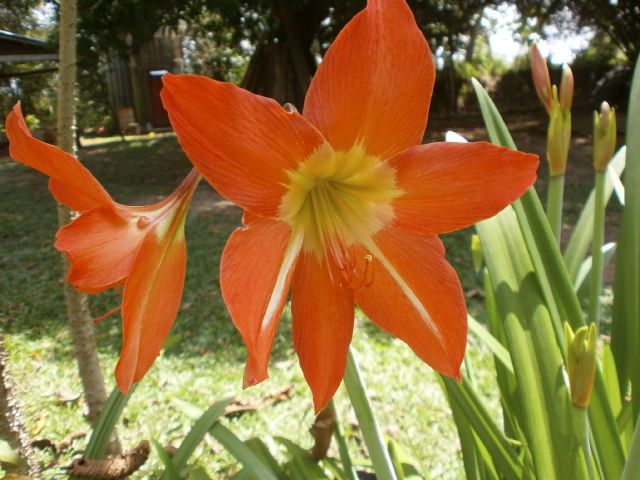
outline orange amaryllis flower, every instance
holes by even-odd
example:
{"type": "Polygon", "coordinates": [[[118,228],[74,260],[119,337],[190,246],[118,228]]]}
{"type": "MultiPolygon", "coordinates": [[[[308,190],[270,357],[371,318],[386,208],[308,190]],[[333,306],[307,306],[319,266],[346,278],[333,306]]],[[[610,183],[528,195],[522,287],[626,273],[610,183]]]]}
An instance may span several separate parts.
{"type": "Polygon", "coordinates": [[[244,226],[232,234],[224,250],[221,267],[221,286],[224,299],[249,351],[244,380],[247,386],[265,380],[273,340],[288,292],[292,291],[293,341],[304,375],[312,390],[317,411],[333,396],[343,376],[354,323],[354,303],[379,327],[406,342],[419,357],[443,374],[457,377],[465,349],[467,329],[465,303],[457,275],[445,259],[444,248],[437,234],[459,229],[497,213],[520,196],[535,180],[538,157],[479,142],[468,144],[436,143],[421,146],[436,72],[429,48],[405,0],[369,0],[367,7],[349,22],[330,48],[319,67],[306,98],[303,114],[286,111],[275,102],[232,85],[193,75],[165,75],[162,99],[184,150],[202,174],[224,196],[245,209],[244,226]]]}
{"type": "Polygon", "coordinates": [[[118,285],[124,285],[122,307],[123,343],[115,374],[118,387],[124,393],[148,371],[158,354],[177,314],[182,294],[186,269],[186,247],[184,235],[184,224],[192,196],[201,178],[194,168],[173,193],[160,202],[146,206],[127,206],[115,202],[94,176],[73,156],[56,147],[35,139],[28,131],[18,103],[7,117],[6,128],[12,158],[50,177],[49,188],[52,194],[59,202],[80,213],[78,217],[57,232],[55,248],[66,253],[71,263],[67,279],[78,290],[88,293],[97,293],[118,285]]]}

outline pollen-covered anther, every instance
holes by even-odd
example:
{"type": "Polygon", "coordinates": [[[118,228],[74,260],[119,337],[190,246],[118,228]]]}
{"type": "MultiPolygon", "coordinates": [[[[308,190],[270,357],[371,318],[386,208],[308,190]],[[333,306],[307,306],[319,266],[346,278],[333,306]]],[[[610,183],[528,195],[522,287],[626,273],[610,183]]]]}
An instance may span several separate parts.
{"type": "Polygon", "coordinates": [[[293,231],[301,232],[303,237],[302,249],[322,259],[327,255],[331,256],[348,285],[363,286],[363,280],[355,272],[355,266],[349,255],[352,244],[366,244],[368,239],[391,222],[393,215],[392,201],[403,193],[396,185],[395,171],[387,162],[378,157],[367,154],[362,146],[356,145],[347,151],[335,151],[325,144],[302,162],[295,171],[288,171],[289,181],[286,192],[281,201],[279,215],[280,219],[290,225],[293,231]]]}
{"type": "Polygon", "coordinates": [[[142,215],[138,218],[137,222],[137,226],[140,228],[144,228],[147,226],[148,226],[152,219],[148,216],[144,215],[142,215]]]}

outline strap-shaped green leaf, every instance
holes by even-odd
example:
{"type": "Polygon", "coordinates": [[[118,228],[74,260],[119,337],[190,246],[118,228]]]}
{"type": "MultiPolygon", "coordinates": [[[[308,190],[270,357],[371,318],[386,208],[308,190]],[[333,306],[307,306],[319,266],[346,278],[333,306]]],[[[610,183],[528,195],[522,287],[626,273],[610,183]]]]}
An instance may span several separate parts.
{"type": "Polygon", "coordinates": [[[618,253],[616,257],[616,263],[612,333],[612,346],[621,386],[623,391],[630,379],[632,383],[634,420],[637,420],[640,410],[640,350],[638,346],[640,342],[640,133],[640,58],[636,63],[630,95],[630,100],[627,119],[627,164],[623,179],[625,188],[625,205],[623,209],[618,237],[618,253]]]}
{"type": "MultiPolygon", "coordinates": [[[[513,207],[535,271],[535,276],[549,311],[558,342],[562,345],[563,334],[559,332],[560,326],[558,322],[560,318],[570,322],[574,328],[584,325],[584,316],[567,270],[548,223],[535,189],[530,188],[513,207]]],[[[594,392],[589,410],[590,422],[599,456],[607,459],[603,466],[607,478],[620,478],[624,461],[624,453],[617,429],[615,418],[608,400],[601,372],[597,369],[594,392]]],[[[478,82],[474,80],[474,86],[490,139],[497,144],[514,148],[514,143],[494,104],[486,92],[478,82]]],[[[560,349],[564,356],[565,351],[560,349]]]]}
{"type": "MultiPolygon", "coordinates": [[[[172,463],[178,471],[182,470],[197,447],[207,433],[219,419],[224,412],[225,408],[229,404],[233,397],[227,397],[215,403],[208,408],[193,425],[187,435],[181,443],[172,459],[172,463]]],[[[166,469],[160,480],[170,480],[169,473],[166,469]]]]}
{"type": "Polygon", "coordinates": [[[622,480],[635,480],[640,478],[640,421],[636,425],[631,443],[627,460],[623,471],[622,480]]]}
{"type": "MultiPolygon", "coordinates": [[[[485,406],[467,381],[460,383],[447,377],[440,376],[441,383],[445,389],[453,410],[462,414],[474,431],[482,440],[483,444],[491,455],[494,464],[504,477],[508,479],[523,479],[523,466],[521,461],[514,449],[490,415],[485,406]]],[[[466,448],[471,448],[468,444],[466,448]]]]}
{"type": "MultiPolygon", "coordinates": [[[[574,287],[579,296],[583,298],[586,296],[592,273],[592,257],[588,256],[581,264],[576,277],[574,287]]],[[[601,249],[603,261],[603,266],[606,267],[611,260],[616,249],[616,244],[612,242],[604,244],[601,249]]]]}
{"type": "Polygon", "coordinates": [[[309,451],[301,447],[290,440],[283,437],[275,437],[275,440],[284,446],[290,459],[286,466],[288,473],[287,479],[296,480],[327,480],[329,478],[319,465],[311,456],[309,451]]]}
{"type": "Polygon", "coordinates": [[[512,373],[514,372],[510,356],[508,351],[485,327],[472,317],[468,315],[467,319],[468,319],[469,330],[482,341],[483,344],[489,348],[496,358],[502,365],[505,368],[512,373]]]}
{"type": "Polygon", "coordinates": [[[519,405],[520,418],[532,456],[537,478],[553,479],[564,478],[574,461],[562,456],[560,448],[570,440],[570,434],[567,430],[570,423],[568,393],[562,377],[563,359],[552,326],[550,317],[534,275],[533,265],[513,210],[508,208],[495,217],[479,223],[476,227],[482,241],[486,264],[493,284],[497,308],[503,323],[506,338],[517,382],[516,392],[519,405]]]}
{"type": "Polygon", "coordinates": [[[152,438],[151,442],[160,460],[164,467],[163,478],[167,480],[183,480],[183,479],[171,458],[164,448],[157,440],[152,438]]]}
{"type": "Polygon", "coordinates": [[[127,396],[123,395],[116,386],[109,397],[93,430],[85,451],[84,456],[89,459],[98,459],[104,456],[109,442],[116,426],[129,399],[136,387],[135,383],[131,390],[127,396]]]}
{"type": "Polygon", "coordinates": [[[235,434],[218,422],[217,422],[209,432],[217,441],[247,469],[252,472],[254,478],[262,480],[278,480],[277,475],[270,469],[268,465],[261,461],[259,457],[254,453],[252,449],[239,439],[235,434]]]}
{"type": "MultiPolygon", "coordinates": [[[[564,254],[564,259],[570,276],[575,283],[582,263],[590,248],[593,231],[593,219],[595,204],[595,191],[593,188],[582,210],[564,254]]],[[[614,156],[609,165],[608,171],[612,170],[619,175],[624,171],[626,160],[626,147],[622,146],[614,156]]],[[[608,202],[612,194],[613,188],[612,174],[608,174],[605,184],[605,201],[608,202]]]]}
{"type": "Polygon", "coordinates": [[[244,442],[256,455],[262,462],[269,467],[271,471],[275,473],[278,477],[283,479],[286,478],[284,472],[276,460],[262,440],[256,437],[252,437],[244,442]]]}

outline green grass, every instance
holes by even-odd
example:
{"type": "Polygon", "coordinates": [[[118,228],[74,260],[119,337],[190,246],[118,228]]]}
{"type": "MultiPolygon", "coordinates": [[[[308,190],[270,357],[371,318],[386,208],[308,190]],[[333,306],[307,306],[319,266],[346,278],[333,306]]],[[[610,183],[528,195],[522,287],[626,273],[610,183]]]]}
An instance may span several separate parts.
{"type": "MultiPolygon", "coordinates": [[[[204,183],[199,187],[187,225],[188,269],[182,307],[172,333],[176,341],[163,352],[128,404],[118,431],[124,447],[129,449],[145,438],[156,438],[160,443],[178,445],[192,422],[173,400],[182,399],[203,409],[226,394],[234,394],[247,401],[258,401],[265,395],[291,382],[295,385],[289,400],[225,421],[241,439],[259,435],[275,453],[277,448],[271,437],[281,434],[308,448],[312,442],[307,430],[313,419],[311,395],[303,379],[291,346],[289,314],[283,318],[273,351],[269,381],[242,392],[241,383],[245,351],[222,302],[218,280],[219,256],[230,232],[239,225],[241,211],[225,203],[204,183]]],[[[55,206],[47,190],[45,177],[4,157],[0,162],[0,320],[9,356],[9,367],[30,437],[57,441],[74,432],[88,430],[71,342],[66,328],[59,254],[52,248],[56,226],[55,206]]],[[[353,342],[383,431],[398,440],[433,478],[457,479],[463,475],[457,435],[448,407],[430,368],[417,359],[408,348],[360,317],[353,342]]],[[[117,201],[128,204],[146,204],[171,192],[190,168],[173,136],[139,137],[126,141],[93,142],[81,151],[81,158],[117,201]]],[[[116,314],[97,325],[99,353],[108,388],[113,388],[112,373],[120,347],[120,320],[116,314]]],[[[477,287],[469,252],[469,230],[446,236],[447,256],[460,274],[465,290],[477,287]]],[[[213,449],[203,443],[193,460],[206,467],[213,478],[224,478],[238,467],[219,446],[213,449]]],[[[355,418],[342,387],[335,401],[355,458],[364,456],[355,418]]],[[[481,389],[490,395],[493,374],[490,357],[470,338],[470,357],[481,379],[481,389]]],[[[96,317],[118,304],[119,296],[108,292],[91,298],[92,313],[96,317]]],[[[43,479],[59,475],[72,456],[83,448],[85,440],[80,438],[69,453],[44,471],[43,479]]],[[[160,463],[154,452],[145,466],[131,478],[145,479],[158,477],[160,463]]],[[[48,451],[38,453],[44,466],[55,460],[48,451]]],[[[480,315],[481,303],[476,300],[469,306],[473,315],[480,315]]]]}

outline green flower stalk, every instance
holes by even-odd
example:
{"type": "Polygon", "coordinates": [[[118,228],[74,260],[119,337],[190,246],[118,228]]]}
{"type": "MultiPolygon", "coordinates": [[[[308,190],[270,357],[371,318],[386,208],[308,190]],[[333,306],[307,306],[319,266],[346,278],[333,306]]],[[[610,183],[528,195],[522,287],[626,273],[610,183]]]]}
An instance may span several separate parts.
{"type": "Polygon", "coordinates": [[[547,215],[556,240],[560,244],[561,232],[564,189],[565,174],[571,138],[571,109],[574,84],[572,72],[568,66],[564,64],[559,92],[555,84],[552,88],[551,108],[549,114],[549,122],[547,134],[547,157],[550,177],[549,182],[547,204],[547,215]]]}
{"type": "Polygon", "coordinates": [[[364,442],[367,447],[376,476],[379,480],[397,480],[397,476],[387,449],[380,429],[372,407],[369,398],[367,391],[360,373],[359,367],[351,348],[348,350],[348,356],[344,379],[344,383],[362,432],[364,442]]]}
{"type": "Polygon", "coordinates": [[[548,189],[547,206],[547,215],[551,228],[558,243],[560,243],[562,219],[564,188],[564,179],[571,137],[571,108],[573,99],[574,81],[571,70],[567,65],[563,65],[560,87],[551,84],[547,64],[534,41],[531,47],[530,52],[531,67],[533,80],[536,92],[549,116],[549,121],[547,133],[547,158],[550,176],[548,189]]]}
{"type": "Polygon", "coordinates": [[[615,110],[610,108],[607,102],[603,102],[599,113],[594,111],[594,129],[593,160],[595,171],[595,186],[594,225],[592,244],[592,263],[590,285],[590,293],[588,317],[590,323],[595,323],[599,328],[600,318],[600,296],[602,289],[603,263],[602,247],[604,243],[604,222],[606,203],[605,193],[606,171],[609,163],[614,154],[616,143],[616,121],[615,110]]]}

